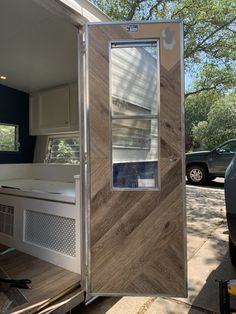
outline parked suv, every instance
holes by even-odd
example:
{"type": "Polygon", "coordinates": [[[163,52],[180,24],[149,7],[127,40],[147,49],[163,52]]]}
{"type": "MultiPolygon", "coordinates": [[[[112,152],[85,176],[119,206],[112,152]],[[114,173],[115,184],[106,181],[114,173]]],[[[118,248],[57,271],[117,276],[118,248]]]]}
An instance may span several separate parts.
{"type": "Polygon", "coordinates": [[[236,138],[228,141],[217,147],[211,151],[203,151],[188,153],[186,155],[186,173],[189,183],[194,184],[204,184],[211,180],[215,179],[217,177],[224,177],[226,169],[230,162],[233,158],[236,151],[236,138]]]}
{"type": "Polygon", "coordinates": [[[228,167],[225,174],[225,191],[226,213],[229,232],[229,251],[232,265],[236,268],[236,153],[234,158],[228,167]]]}

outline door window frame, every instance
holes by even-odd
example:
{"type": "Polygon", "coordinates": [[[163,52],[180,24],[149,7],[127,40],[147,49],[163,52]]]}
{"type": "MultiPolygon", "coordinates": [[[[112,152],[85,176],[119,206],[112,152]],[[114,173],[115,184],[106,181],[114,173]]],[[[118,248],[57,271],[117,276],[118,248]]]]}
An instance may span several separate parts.
{"type": "Polygon", "coordinates": [[[109,60],[109,132],[110,154],[110,162],[111,172],[110,189],[113,191],[160,191],[161,187],[160,172],[160,38],[150,38],[148,39],[123,39],[111,40],[108,42],[109,60]],[[121,119],[134,120],[151,120],[149,121],[156,120],[157,122],[157,176],[156,178],[157,184],[155,187],[138,187],[134,188],[124,187],[114,187],[113,182],[114,175],[113,164],[113,158],[112,135],[112,122],[115,120],[123,120],[121,119]],[[152,46],[153,43],[156,50],[156,79],[157,83],[156,90],[156,95],[157,103],[156,101],[157,110],[157,114],[147,114],[125,115],[121,115],[113,114],[112,88],[112,48],[123,48],[148,47],[152,46]]]}

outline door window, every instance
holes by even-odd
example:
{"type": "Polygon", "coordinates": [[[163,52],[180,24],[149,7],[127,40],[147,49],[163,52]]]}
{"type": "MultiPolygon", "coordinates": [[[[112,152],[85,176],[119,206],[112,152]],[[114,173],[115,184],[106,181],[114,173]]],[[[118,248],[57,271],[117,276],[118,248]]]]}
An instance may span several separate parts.
{"type": "Polygon", "coordinates": [[[110,105],[111,127],[112,157],[113,189],[159,189],[159,163],[158,165],[159,157],[159,50],[158,41],[136,41],[130,42],[112,42],[110,48],[110,105]]]}

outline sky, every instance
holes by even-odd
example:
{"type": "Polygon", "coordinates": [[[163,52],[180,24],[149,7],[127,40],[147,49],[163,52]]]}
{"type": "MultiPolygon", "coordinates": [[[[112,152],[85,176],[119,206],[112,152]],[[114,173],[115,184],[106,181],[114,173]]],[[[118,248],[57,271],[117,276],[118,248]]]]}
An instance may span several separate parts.
{"type": "Polygon", "coordinates": [[[193,80],[190,74],[186,72],[185,73],[185,90],[189,89],[189,88],[191,85],[193,81],[193,80]]]}

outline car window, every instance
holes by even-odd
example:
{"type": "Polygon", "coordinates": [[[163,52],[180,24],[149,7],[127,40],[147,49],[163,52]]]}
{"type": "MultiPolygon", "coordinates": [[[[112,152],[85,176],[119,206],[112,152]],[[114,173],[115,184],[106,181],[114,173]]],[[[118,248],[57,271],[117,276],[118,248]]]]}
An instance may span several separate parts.
{"type": "Polygon", "coordinates": [[[235,153],[236,151],[236,142],[232,142],[225,144],[219,147],[217,150],[219,153],[235,153]]]}
{"type": "Polygon", "coordinates": [[[230,148],[230,152],[231,152],[235,153],[236,151],[236,142],[233,142],[229,143],[230,148]]]}

